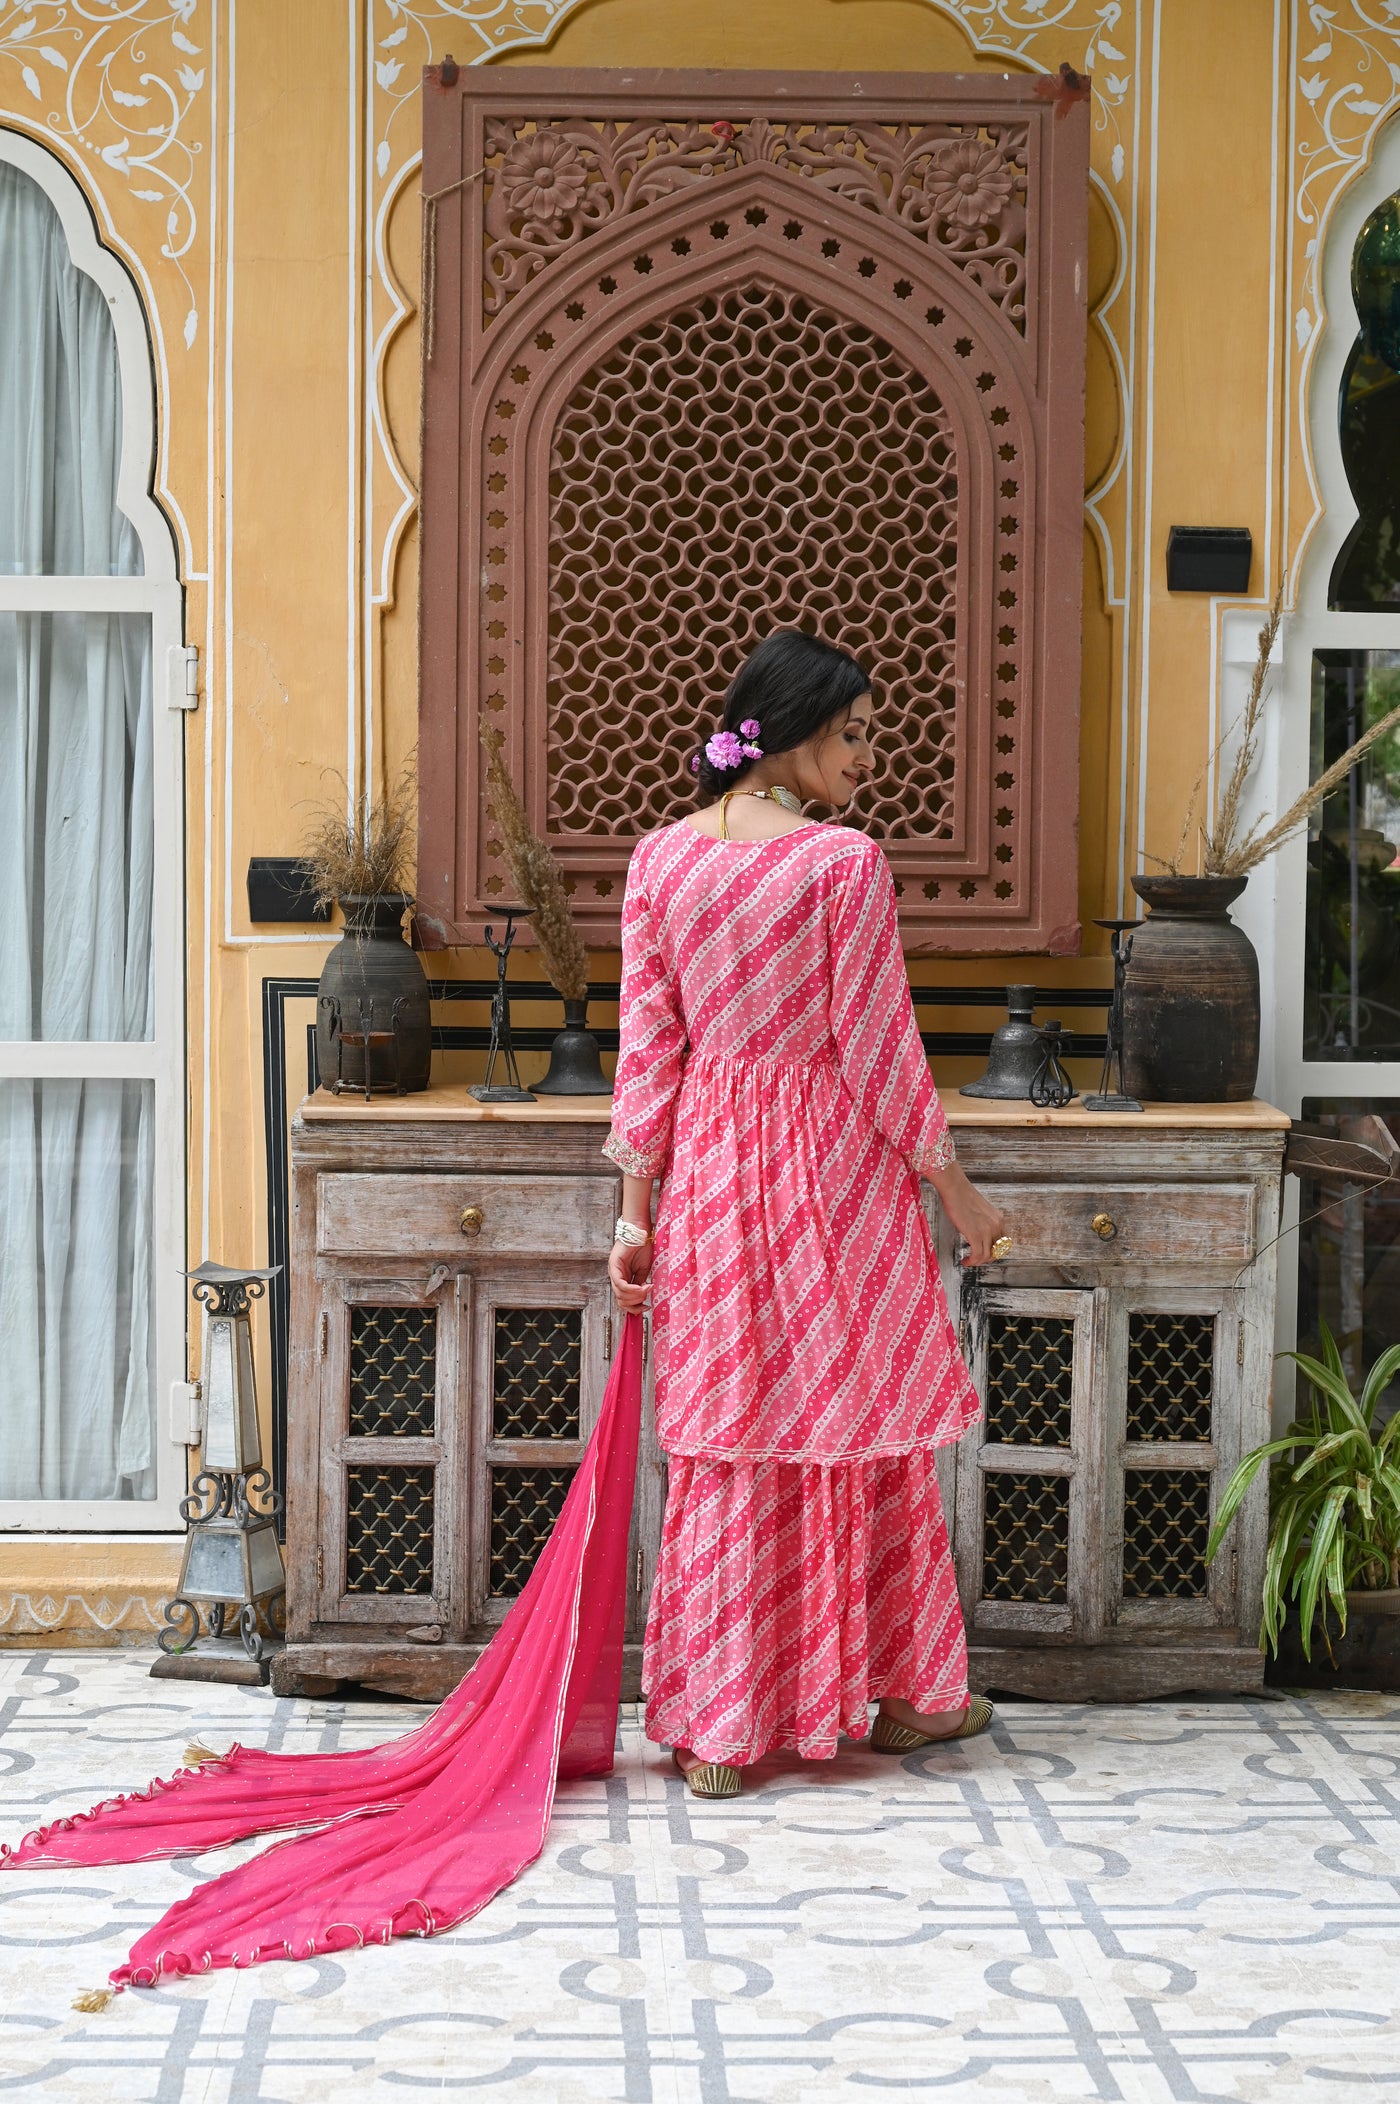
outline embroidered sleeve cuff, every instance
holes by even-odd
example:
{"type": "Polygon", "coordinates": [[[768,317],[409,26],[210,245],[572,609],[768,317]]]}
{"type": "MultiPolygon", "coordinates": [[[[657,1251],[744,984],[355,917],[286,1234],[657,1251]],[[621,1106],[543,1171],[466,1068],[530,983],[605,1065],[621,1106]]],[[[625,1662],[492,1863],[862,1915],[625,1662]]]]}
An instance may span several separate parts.
{"type": "Polygon", "coordinates": [[[653,1178],[660,1174],[663,1164],[662,1157],[648,1154],[634,1147],[615,1133],[610,1133],[601,1151],[627,1174],[641,1178],[653,1178]]]}
{"type": "Polygon", "coordinates": [[[919,1147],[913,1155],[912,1166],[917,1174],[926,1176],[940,1172],[952,1166],[956,1160],[956,1151],[951,1131],[946,1127],[934,1140],[919,1147]]]}

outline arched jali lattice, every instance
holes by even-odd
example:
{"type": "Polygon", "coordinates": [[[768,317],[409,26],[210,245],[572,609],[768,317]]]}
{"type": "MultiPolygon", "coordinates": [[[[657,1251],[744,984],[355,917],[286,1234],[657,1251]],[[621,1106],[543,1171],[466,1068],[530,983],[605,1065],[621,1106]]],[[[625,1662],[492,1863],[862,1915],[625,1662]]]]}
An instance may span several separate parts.
{"type": "Polygon", "coordinates": [[[432,941],[472,940],[511,885],[481,802],[478,728],[483,715],[501,723],[533,817],[561,857],[588,938],[615,940],[626,863],[637,834],[693,806],[686,761],[747,647],[775,624],[817,628],[868,661],[880,695],[880,774],[852,818],[887,844],[911,949],[1066,950],[1077,946],[1075,830],[1087,132],[1082,105],[1056,106],[1023,77],[838,81],[818,76],[567,76],[533,72],[425,82],[425,193],[431,198],[425,365],[420,917],[432,941]]]}

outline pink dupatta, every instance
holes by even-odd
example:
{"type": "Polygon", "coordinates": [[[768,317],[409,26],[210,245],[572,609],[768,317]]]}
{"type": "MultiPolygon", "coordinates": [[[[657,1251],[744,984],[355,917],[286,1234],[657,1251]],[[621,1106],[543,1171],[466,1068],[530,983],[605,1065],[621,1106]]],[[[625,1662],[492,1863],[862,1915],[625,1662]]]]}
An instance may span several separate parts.
{"type": "Polygon", "coordinates": [[[113,1988],[155,1985],[164,1976],[326,1953],[401,1936],[439,1934],[473,1915],[540,1854],[548,1828],[557,1781],[611,1773],[620,1692],[626,1565],[642,1391],[642,1321],[628,1316],[596,1425],[557,1522],[526,1586],[478,1664],[423,1725],[395,1742],[363,1752],[281,1756],[234,1746],[226,1756],[32,1833],[13,1850],[0,1845],[0,1870],[39,1864],[100,1865],[195,1853],[260,1834],[312,1827],[194,1889],[139,1939],[111,1977],[113,1988]]]}

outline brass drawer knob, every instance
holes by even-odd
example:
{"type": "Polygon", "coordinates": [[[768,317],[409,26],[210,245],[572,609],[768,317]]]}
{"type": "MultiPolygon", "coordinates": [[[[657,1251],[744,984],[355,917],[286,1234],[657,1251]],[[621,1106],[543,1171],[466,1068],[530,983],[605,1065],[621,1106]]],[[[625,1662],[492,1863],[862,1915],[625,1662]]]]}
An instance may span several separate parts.
{"type": "Polygon", "coordinates": [[[475,1205],[469,1205],[462,1209],[460,1217],[460,1229],[465,1236],[474,1237],[481,1233],[484,1223],[484,1213],[482,1207],[475,1205]]]}
{"type": "Polygon", "coordinates": [[[1118,1232],[1117,1224],[1110,1214],[1099,1212],[1093,1218],[1091,1224],[1093,1231],[1098,1238],[1104,1241],[1114,1239],[1118,1232]]]}

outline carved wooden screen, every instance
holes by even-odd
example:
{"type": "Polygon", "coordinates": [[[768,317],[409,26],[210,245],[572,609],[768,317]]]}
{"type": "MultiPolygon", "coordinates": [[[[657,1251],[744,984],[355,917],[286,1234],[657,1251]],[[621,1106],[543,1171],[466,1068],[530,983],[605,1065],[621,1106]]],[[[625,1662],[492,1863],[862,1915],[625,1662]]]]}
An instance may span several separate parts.
{"type": "Polygon", "coordinates": [[[566,74],[529,68],[424,80],[425,251],[420,924],[429,943],[470,941],[511,896],[510,878],[480,800],[479,721],[499,722],[533,819],[559,854],[588,940],[615,941],[627,859],[638,834],[695,806],[688,760],[746,650],[773,626],[805,626],[852,650],[872,668],[878,701],[878,775],[851,816],[887,846],[909,948],[988,952],[1074,949],[1087,167],[1087,108],[1043,99],[1031,77],[566,74]]]}

